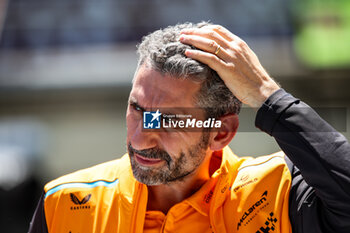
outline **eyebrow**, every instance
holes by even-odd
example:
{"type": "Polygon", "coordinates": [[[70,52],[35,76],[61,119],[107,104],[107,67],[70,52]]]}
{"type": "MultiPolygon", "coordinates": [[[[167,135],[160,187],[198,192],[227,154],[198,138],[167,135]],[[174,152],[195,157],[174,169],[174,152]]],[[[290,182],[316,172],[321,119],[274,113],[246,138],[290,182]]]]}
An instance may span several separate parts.
{"type": "Polygon", "coordinates": [[[135,97],[131,96],[129,99],[129,101],[128,101],[130,105],[133,105],[139,108],[143,111],[146,111],[146,109],[138,104],[138,103],[135,97]]]}
{"type": "MultiPolygon", "coordinates": [[[[143,107],[139,104],[137,100],[134,96],[130,96],[128,101],[130,105],[131,105],[135,106],[139,108],[143,111],[147,111],[145,107],[143,107]]],[[[166,111],[168,112],[162,112],[162,114],[169,115],[175,115],[178,113],[170,112],[166,111]]],[[[185,114],[184,112],[183,114],[185,114]]]]}

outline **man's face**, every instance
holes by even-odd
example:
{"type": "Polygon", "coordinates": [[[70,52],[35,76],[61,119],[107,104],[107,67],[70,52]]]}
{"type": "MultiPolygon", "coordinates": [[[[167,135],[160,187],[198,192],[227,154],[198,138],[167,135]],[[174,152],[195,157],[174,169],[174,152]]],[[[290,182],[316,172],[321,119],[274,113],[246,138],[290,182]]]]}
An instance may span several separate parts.
{"type": "MultiPolygon", "coordinates": [[[[180,181],[189,175],[194,173],[205,157],[209,153],[208,149],[209,132],[191,132],[178,130],[169,132],[164,129],[146,131],[143,127],[143,111],[156,111],[163,108],[170,109],[175,109],[170,113],[177,114],[186,114],[189,108],[195,108],[194,97],[200,88],[200,84],[189,80],[176,79],[167,75],[163,75],[156,71],[142,64],[136,74],[130,95],[126,118],[127,122],[127,147],[134,176],[139,181],[147,185],[152,185],[167,184],[173,181],[180,181]]],[[[204,110],[201,115],[204,116],[204,110]]]]}

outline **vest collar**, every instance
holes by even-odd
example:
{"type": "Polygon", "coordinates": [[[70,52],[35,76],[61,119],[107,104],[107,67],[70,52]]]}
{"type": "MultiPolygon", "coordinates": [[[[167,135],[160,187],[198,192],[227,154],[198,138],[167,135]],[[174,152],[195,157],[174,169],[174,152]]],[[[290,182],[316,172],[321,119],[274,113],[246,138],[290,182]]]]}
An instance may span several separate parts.
{"type": "MultiPolygon", "coordinates": [[[[194,194],[190,197],[184,200],[200,213],[210,217],[211,224],[212,226],[215,221],[220,222],[219,218],[223,218],[222,214],[219,210],[225,200],[227,194],[237,174],[237,169],[241,163],[238,157],[231,151],[229,147],[225,147],[222,151],[218,151],[212,154],[220,160],[221,157],[221,166],[214,172],[209,180],[194,194]]],[[[137,181],[133,176],[128,154],[125,154],[121,160],[122,166],[122,171],[120,175],[119,189],[121,193],[120,198],[120,217],[121,217],[120,221],[125,227],[128,223],[129,227],[127,231],[123,227],[123,232],[134,232],[139,233],[143,232],[143,225],[146,211],[148,195],[147,186],[137,181]]]]}
{"type": "Polygon", "coordinates": [[[209,180],[192,196],[185,200],[194,208],[200,213],[206,216],[211,215],[211,212],[215,212],[222,205],[226,198],[226,195],[234,180],[236,176],[236,172],[240,162],[239,158],[231,151],[229,147],[225,147],[222,151],[218,151],[213,153],[214,159],[221,160],[221,164],[219,168],[214,172],[209,180]]]}

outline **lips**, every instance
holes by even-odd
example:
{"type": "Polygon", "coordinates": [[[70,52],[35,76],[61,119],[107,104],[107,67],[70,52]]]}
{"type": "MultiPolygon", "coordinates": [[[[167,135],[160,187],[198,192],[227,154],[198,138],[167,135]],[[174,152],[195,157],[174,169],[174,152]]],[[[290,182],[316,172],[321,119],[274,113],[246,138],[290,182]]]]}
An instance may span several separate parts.
{"type": "Polygon", "coordinates": [[[160,159],[156,159],[148,158],[144,157],[137,153],[134,153],[135,157],[135,160],[142,165],[146,166],[150,166],[158,164],[162,162],[164,160],[160,159]]]}

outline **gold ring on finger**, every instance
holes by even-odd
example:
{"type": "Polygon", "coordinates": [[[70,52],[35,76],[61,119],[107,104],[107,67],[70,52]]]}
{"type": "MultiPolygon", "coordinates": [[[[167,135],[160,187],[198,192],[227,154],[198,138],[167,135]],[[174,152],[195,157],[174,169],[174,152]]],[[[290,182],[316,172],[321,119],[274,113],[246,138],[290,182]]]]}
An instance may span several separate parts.
{"type": "Polygon", "coordinates": [[[215,52],[215,55],[218,55],[219,51],[220,53],[221,47],[219,44],[215,52]]]}

